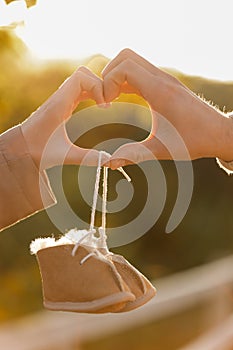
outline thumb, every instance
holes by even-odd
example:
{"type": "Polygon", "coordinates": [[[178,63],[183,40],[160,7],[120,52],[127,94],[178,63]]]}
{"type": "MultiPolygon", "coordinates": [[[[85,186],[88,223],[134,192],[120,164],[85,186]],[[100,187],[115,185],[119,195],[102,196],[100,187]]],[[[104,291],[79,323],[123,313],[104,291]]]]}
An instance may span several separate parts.
{"type": "Polygon", "coordinates": [[[125,165],[135,164],[148,160],[155,159],[155,158],[152,152],[146,145],[144,142],[135,142],[133,143],[125,144],[118,148],[113,154],[110,159],[110,168],[114,170],[120,167],[127,166],[125,165]]]}
{"type": "MultiPolygon", "coordinates": [[[[100,154],[100,152],[96,150],[92,149],[89,149],[81,148],[77,146],[72,144],[69,149],[69,150],[66,155],[65,159],[64,164],[71,164],[89,166],[97,166],[100,154]]],[[[103,153],[101,155],[101,165],[105,164],[105,163],[109,162],[110,158],[111,155],[103,153]]]]}

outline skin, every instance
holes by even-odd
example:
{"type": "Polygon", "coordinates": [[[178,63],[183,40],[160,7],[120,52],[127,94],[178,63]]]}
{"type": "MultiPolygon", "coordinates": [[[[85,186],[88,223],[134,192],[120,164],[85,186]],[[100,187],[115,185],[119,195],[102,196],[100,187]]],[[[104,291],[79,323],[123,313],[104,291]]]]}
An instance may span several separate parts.
{"type": "Polygon", "coordinates": [[[141,142],[126,144],[117,149],[110,159],[105,154],[102,159],[102,164],[113,169],[126,165],[152,159],[176,159],[180,160],[215,157],[229,161],[233,161],[233,120],[203,101],[172,76],[156,67],[130,49],[124,49],[103,70],[101,79],[84,67],[77,69],[46,102],[27,119],[22,124],[22,130],[30,153],[37,166],[44,170],[57,165],[66,164],[79,164],[96,166],[98,162],[99,152],[95,150],[84,149],[73,144],[69,139],[66,132],[65,125],[80,101],[91,98],[100,106],[105,107],[122,93],[135,93],[143,97],[147,102],[150,108],[152,117],[152,127],[149,137],[141,142]]]}
{"type": "MultiPolygon", "coordinates": [[[[57,165],[66,164],[80,164],[92,166],[96,166],[98,163],[99,151],[81,148],[73,144],[69,139],[66,132],[65,125],[71,116],[74,110],[80,102],[86,99],[93,99],[99,106],[106,107],[103,92],[103,85],[102,80],[95,75],[85,67],[80,67],[71,75],[49,99],[25,121],[20,125],[30,153],[36,165],[42,169],[47,169],[57,165]]],[[[109,157],[102,155],[102,163],[108,162],[109,157]]]]}
{"type": "Polygon", "coordinates": [[[127,93],[135,93],[143,97],[148,103],[151,110],[152,118],[152,127],[151,132],[148,138],[142,142],[126,144],[117,149],[112,156],[110,162],[105,164],[113,169],[126,165],[154,158],[161,159],[176,159],[181,160],[202,158],[209,157],[217,157],[229,161],[233,159],[233,149],[232,145],[233,135],[233,120],[199,98],[186,87],[180,83],[177,79],[154,66],[136,53],[129,49],[124,49],[106,66],[102,73],[104,89],[104,97],[106,102],[110,102],[117,98],[122,92],[127,93]],[[177,139],[174,130],[180,135],[177,139]]]}

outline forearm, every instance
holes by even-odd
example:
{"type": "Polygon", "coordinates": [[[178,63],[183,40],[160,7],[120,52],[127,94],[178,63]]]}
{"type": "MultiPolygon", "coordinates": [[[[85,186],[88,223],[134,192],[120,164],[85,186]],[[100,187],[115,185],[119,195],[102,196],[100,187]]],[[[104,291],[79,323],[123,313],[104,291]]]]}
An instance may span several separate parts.
{"type": "Polygon", "coordinates": [[[198,103],[194,102],[190,109],[192,114],[198,116],[200,128],[201,136],[199,145],[200,151],[199,158],[207,158],[205,157],[217,158],[217,161],[220,167],[224,169],[228,174],[233,173],[233,114],[226,115],[211,105],[210,105],[198,97],[194,96],[194,100],[199,99],[198,103]]]}
{"type": "Polygon", "coordinates": [[[222,159],[231,160],[233,159],[233,149],[232,144],[233,136],[233,121],[230,119],[220,111],[199,97],[189,90],[177,85],[170,87],[170,91],[168,101],[164,103],[164,110],[162,114],[171,122],[184,141],[190,154],[191,159],[204,158],[213,158],[217,157],[222,159]]]}
{"type": "Polygon", "coordinates": [[[227,117],[226,116],[224,127],[225,142],[223,146],[223,150],[222,154],[218,157],[217,161],[220,167],[224,169],[228,174],[232,174],[233,172],[233,114],[232,114],[227,117]]]}
{"type": "Polygon", "coordinates": [[[0,135],[0,173],[1,177],[0,188],[0,230],[1,230],[34,213],[56,203],[55,199],[49,184],[49,181],[45,172],[40,172],[34,163],[29,152],[21,131],[21,127],[17,126],[0,135]]]}

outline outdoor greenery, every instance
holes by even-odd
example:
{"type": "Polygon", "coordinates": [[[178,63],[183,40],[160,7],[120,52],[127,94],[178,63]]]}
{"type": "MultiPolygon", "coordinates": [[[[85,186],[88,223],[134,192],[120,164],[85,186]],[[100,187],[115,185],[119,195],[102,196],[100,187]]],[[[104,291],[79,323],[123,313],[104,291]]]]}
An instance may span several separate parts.
{"type": "MultiPolygon", "coordinates": [[[[114,249],[114,251],[122,254],[149,277],[153,279],[211,261],[220,257],[233,253],[233,232],[232,201],[233,193],[232,178],[219,169],[214,159],[205,159],[193,161],[194,175],[194,191],[191,203],[187,213],[180,225],[170,234],[165,234],[165,228],[175,201],[177,193],[177,174],[173,161],[162,161],[161,164],[166,175],[168,192],[165,207],[159,219],[146,235],[132,243],[114,249]]],[[[0,30],[0,131],[3,132],[26,118],[45,101],[74,70],[80,64],[84,64],[99,74],[108,61],[106,57],[99,55],[89,58],[81,62],[77,61],[39,61],[31,57],[23,43],[9,30],[0,30]]],[[[0,279],[1,283],[0,298],[0,321],[4,321],[42,308],[41,283],[36,259],[29,254],[29,243],[35,238],[52,234],[59,235],[60,233],[50,220],[45,210],[0,233],[0,279]]],[[[180,72],[172,71],[182,82],[195,92],[225,111],[233,111],[233,82],[222,82],[207,80],[200,77],[192,77],[184,75],[180,72]]],[[[120,137],[126,137],[141,140],[147,135],[142,126],[148,125],[149,119],[136,115],[141,121],[142,128],[128,128],[123,125],[99,127],[91,131],[78,140],[78,144],[87,147],[91,147],[109,138],[120,137]]],[[[130,166],[125,168],[134,180],[135,192],[133,202],[121,212],[107,216],[109,226],[116,226],[120,222],[125,222],[143,208],[138,206],[139,202],[145,200],[146,192],[146,183],[137,166],[130,166]]],[[[90,207],[85,203],[77,186],[77,175],[78,167],[72,166],[66,166],[63,171],[63,181],[64,189],[71,207],[89,224],[90,207]]],[[[109,198],[113,200],[116,196],[114,184],[121,178],[121,174],[111,173],[111,181],[109,198]]],[[[122,95],[120,101],[134,102],[142,105],[146,105],[142,99],[136,96],[122,95]]],[[[52,180],[56,177],[58,169],[53,169],[48,172],[58,200],[57,210],[59,211],[59,194],[52,180]]],[[[86,101],[81,104],[78,109],[90,106],[94,102],[86,101]]],[[[90,191],[89,182],[86,189],[90,191]]],[[[87,181],[93,181],[90,177],[87,181]]],[[[65,214],[60,212],[61,217],[65,214]]]]}

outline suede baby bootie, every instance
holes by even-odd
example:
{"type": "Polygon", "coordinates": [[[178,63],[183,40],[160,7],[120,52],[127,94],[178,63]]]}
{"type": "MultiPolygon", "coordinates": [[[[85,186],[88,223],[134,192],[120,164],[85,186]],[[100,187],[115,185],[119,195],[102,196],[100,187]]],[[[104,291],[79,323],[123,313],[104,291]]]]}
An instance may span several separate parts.
{"type": "MultiPolygon", "coordinates": [[[[74,244],[63,244],[59,245],[59,240],[56,245],[40,249],[36,252],[32,247],[39,243],[34,241],[31,246],[31,250],[36,254],[41,274],[43,291],[44,307],[51,310],[68,311],[91,313],[116,312],[125,306],[126,303],[135,300],[135,296],[130,291],[127,285],[111,262],[104,258],[91,248],[80,245],[74,255],[72,253],[74,249],[74,244]]],[[[42,238],[39,242],[43,242],[42,238]]]]}
{"type": "Polygon", "coordinates": [[[131,292],[135,296],[135,300],[128,301],[123,308],[114,312],[123,312],[130,311],[139,307],[146,303],[156,295],[156,289],[145,276],[126,260],[123,256],[110,253],[107,258],[112,261],[117,270],[125,282],[128,286],[131,292]]]}
{"type": "MultiPolygon", "coordinates": [[[[90,224],[89,230],[80,230],[74,229],[69,231],[61,238],[57,240],[53,238],[39,238],[32,242],[30,247],[32,254],[36,254],[41,274],[44,304],[45,308],[58,311],[71,311],[83,313],[90,313],[123,312],[133,310],[144,304],[148,301],[156,294],[156,290],[143,274],[134,267],[122,256],[111,253],[107,248],[106,223],[107,179],[108,169],[104,166],[103,185],[102,208],[102,226],[98,230],[98,235],[94,228],[97,200],[99,188],[101,165],[101,151],[100,153],[97,170],[90,224]]],[[[119,169],[125,175],[124,169],[119,169]]],[[[130,180],[126,173],[127,180],[130,180]]]]}

